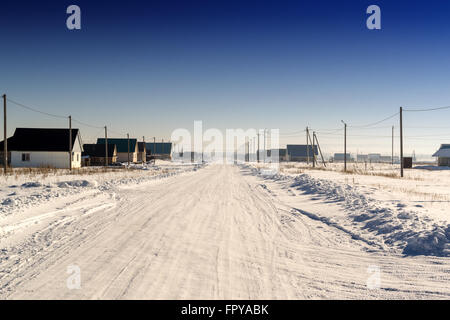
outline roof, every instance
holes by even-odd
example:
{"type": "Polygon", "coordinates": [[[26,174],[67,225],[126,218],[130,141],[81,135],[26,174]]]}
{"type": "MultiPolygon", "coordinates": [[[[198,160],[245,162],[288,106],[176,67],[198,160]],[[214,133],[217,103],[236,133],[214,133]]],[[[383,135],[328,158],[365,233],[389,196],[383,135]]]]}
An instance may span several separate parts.
{"type": "MultiPolygon", "coordinates": [[[[101,157],[105,157],[105,145],[103,144],[84,144],[83,147],[83,151],[82,156],[101,157]]],[[[113,157],[114,155],[114,151],[116,150],[116,146],[117,145],[108,143],[108,157],[113,157]]]]}
{"type": "MultiPolygon", "coordinates": [[[[69,151],[69,137],[70,133],[68,128],[16,128],[13,136],[7,139],[8,144],[7,146],[9,151],[45,151],[52,152],[69,151]]],[[[72,150],[75,144],[79,129],[72,128],[72,150]]],[[[0,150],[3,150],[4,141],[0,141],[0,150]]]]}
{"type": "MultiPolygon", "coordinates": [[[[115,144],[117,148],[117,152],[120,153],[127,153],[128,151],[128,139],[126,138],[107,138],[108,144],[115,144]]],[[[137,139],[131,138],[129,139],[130,147],[130,152],[133,153],[136,149],[137,139]]],[[[98,138],[97,140],[97,144],[101,144],[104,145],[105,143],[105,138],[98,138]]]]}
{"type": "Polygon", "coordinates": [[[146,143],[142,142],[138,142],[138,152],[144,152],[144,144],[146,143]]]}
{"type": "MultiPolygon", "coordinates": [[[[289,156],[294,157],[307,157],[308,155],[307,149],[309,152],[309,156],[313,157],[313,152],[312,154],[313,149],[311,145],[287,145],[287,151],[289,156]]],[[[318,154],[318,149],[316,145],[314,147],[314,152],[317,156],[318,154]]]]}
{"type": "Polygon", "coordinates": [[[152,143],[154,142],[150,142],[146,143],[146,151],[149,152],[151,153],[149,154],[166,154],[170,155],[171,154],[172,144],[171,142],[160,142],[152,143]],[[155,148],[156,150],[156,151],[154,150],[155,148]]]}

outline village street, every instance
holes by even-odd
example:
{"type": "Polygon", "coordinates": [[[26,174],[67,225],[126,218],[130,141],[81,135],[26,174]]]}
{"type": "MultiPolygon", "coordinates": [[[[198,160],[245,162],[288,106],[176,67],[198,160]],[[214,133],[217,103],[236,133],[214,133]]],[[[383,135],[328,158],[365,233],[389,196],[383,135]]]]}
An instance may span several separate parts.
{"type": "MultiPolygon", "coordinates": [[[[240,166],[212,164],[196,171],[143,184],[118,186],[112,189],[91,191],[59,198],[46,205],[29,209],[26,221],[18,219],[16,224],[0,225],[4,231],[0,261],[0,298],[31,299],[270,299],[445,298],[450,298],[449,274],[450,263],[448,258],[418,256],[408,257],[380,250],[352,237],[343,231],[301,213],[303,197],[296,202],[296,208],[288,201],[289,191],[277,188],[277,182],[254,175],[249,169],[240,166]]],[[[323,208],[337,210],[333,204],[322,203],[323,208]]]]}

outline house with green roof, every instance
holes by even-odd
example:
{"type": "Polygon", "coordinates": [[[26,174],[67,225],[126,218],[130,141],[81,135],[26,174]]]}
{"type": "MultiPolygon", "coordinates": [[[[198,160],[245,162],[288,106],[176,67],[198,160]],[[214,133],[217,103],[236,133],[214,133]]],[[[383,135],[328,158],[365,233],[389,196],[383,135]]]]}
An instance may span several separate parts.
{"type": "MultiPolygon", "coordinates": [[[[138,146],[137,139],[117,138],[107,138],[108,144],[115,144],[117,149],[117,162],[137,162],[138,154],[138,146]]],[[[105,144],[105,138],[97,138],[97,144],[105,144]]]]}

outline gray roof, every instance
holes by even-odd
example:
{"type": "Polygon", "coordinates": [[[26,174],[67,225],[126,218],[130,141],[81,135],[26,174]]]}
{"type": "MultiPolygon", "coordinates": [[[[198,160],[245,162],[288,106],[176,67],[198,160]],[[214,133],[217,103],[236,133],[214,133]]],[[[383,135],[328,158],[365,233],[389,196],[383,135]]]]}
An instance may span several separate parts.
{"type": "MultiPolygon", "coordinates": [[[[307,150],[309,150],[309,156],[312,157],[313,155],[312,151],[313,149],[311,145],[287,145],[287,152],[289,156],[294,157],[307,157],[308,155],[307,150]]],[[[314,151],[315,155],[318,155],[318,149],[316,145],[314,147],[314,151]]]]}
{"type": "Polygon", "coordinates": [[[434,157],[450,157],[450,144],[441,144],[441,146],[439,150],[432,155],[434,157]]]}

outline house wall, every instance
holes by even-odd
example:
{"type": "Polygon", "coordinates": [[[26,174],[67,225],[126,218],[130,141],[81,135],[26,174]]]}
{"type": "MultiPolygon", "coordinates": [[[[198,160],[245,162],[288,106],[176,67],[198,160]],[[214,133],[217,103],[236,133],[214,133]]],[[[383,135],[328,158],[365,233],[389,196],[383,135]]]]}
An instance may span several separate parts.
{"type": "MultiPolygon", "coordinates": [[[[128,152],[118,152],[117,155],[117,162],[127,162],[128,160],[128,152]]],[[[130,152],[130,162],[137,162],[137,152],[130,152]]]]}
{"type": "MultiPolygon", "coordinates": [[[[25,151],[11,151],[11,167],[44,167],[65,168],[69,168],[69,152],[47,152],[25,151]],[[30,155],[30,161],[22,161],[22,154],[29,153],[30,155]]],[[[72,168],[81,168],[81,152],[73,151],[72,168]]]]}
{"type": "Polygon", "coordinates": [[[438,157],[438,165],[441,166],[450,166],[450,158],[446,157],[438,157]]]}
{"type": "Polygon", "coordinates": [[[142,162],[146,162],[146,153],[145,151],[143,152],[138,152],[137,159],[137,161],[142,162]]]}

